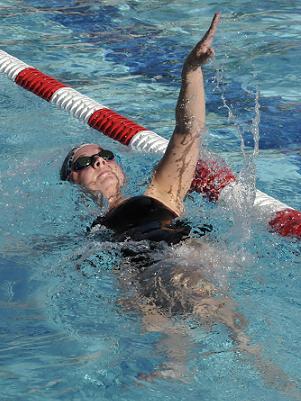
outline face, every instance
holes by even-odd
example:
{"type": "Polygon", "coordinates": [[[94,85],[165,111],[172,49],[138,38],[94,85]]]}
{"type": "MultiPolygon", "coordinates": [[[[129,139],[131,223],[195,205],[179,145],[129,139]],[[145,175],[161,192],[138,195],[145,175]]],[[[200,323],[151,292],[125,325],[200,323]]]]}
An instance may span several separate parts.
{"type": "MultiPolygon", "coordinates": [[[[114,160],[106,160],[96,155],[91,165],[78,171],[72,171],[70,175],[70,180],[75,183],[80,185],[91,192],[100,192],[108,199],[109,199],[118,195],[123,184],[124,184],[125,178],[124,174],[120,166],[114,160]]],[[[101,148],[97,145],[91,144],[92,145],[87,145],[77,150],[74,156],[73,165],[81,156],[91,156],[100,152],[101,148]]]]}

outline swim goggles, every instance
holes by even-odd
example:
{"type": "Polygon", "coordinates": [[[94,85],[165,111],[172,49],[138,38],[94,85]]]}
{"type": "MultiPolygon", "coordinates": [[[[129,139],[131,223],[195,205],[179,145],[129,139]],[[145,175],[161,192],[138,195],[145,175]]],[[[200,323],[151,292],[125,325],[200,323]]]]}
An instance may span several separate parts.
{"type": "Polygon", "coordinates": [[[79,171],[90,166],[94,164],[96,158],[98,157],[102,158],[107,161],[113,160],[114,158],[114,153],[109,150],[102,149],[98,153],[91,156],[82,156],[80,157],[73,163],[72,168],[73,171],[79,171]]]}

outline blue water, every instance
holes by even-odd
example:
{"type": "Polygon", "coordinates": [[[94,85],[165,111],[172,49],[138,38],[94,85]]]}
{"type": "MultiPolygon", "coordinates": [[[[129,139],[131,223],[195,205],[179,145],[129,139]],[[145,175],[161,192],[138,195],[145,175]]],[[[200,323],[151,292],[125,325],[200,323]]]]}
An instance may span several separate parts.
{"type": "MultiPolygon", "coordinates": [[[[187,200],[186,217],[196,228],[201,221],[213,224],[214,230],[206,240],[210,246],[207,251],[183,245],[164,254],[176,262],[202,267],[207,278],[231,298],[248,322],[245,331],[253,345],[260,346],[262,358],[280,370],[282,375],[273,374],[270,381],[249,356],[234,351],[231,333],[220,323],[208,328],[179,317],[172,322],[187,332],[178,348],[186,348],[188,376],[184,381],[159,379],[148,382],[138,379],[140,373],[149,374],[168,358],[159,346],[164,336],[163,330],[147,331],[139,314],[121,307],[119,300],[125,296],[118,283],[116,269],[120,259],[120,248],[105,238],[86,238],[85,229],[100,212],[95,204],[76,188],[59,181],[58,170],[66,152],[75,143],[98,141],[115,151],[129,178],[126,193],[132,194],[143,191],[157,157],[132,153],[15,85],[4,76],[0,76],[0,203],[1,207],[0,290],[0,400],[141,400],[261,400],[294,400],[300,384],[300,242],[270,233],[254,213],[252,207],[239,198],[232,208],[209,204],[196,195],[187,200]],[[286,390],[278,384],[286,380],[293,384],[286,390]]],[[[259,100],[259,154],[256,160],[250,156],[252,167],[256,165],[256,187],[300,210],[301,206],[300,173],[301,116],[300,83],[300,3],[296,1],[194,1],[80,1],[0,0],[0,48],[64,82],[169,139],[174,123],[174,108],[179,86],[179,73],[184,56],[205,30],[214,11],[221,10],[224,16],[215,42],[216,60],[206,67],[208,130],[206,148],[221,155],[234,170],[244,176],[251,191],[255,173],[246,169],[246,155],[252,155],[255,130],[258,124],[255,113],[256,93],[259,100]]]]}

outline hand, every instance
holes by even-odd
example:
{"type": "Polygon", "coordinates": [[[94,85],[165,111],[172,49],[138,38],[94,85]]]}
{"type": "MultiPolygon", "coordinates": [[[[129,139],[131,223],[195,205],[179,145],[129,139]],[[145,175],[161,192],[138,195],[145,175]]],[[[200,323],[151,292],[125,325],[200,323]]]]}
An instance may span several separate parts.
{"type": "Polygon", "coordinates": [[[184,63],[184,68],[189,69],[195,69],[201,65],[206,63],[214,55],[214,51],[211,47],[218,25],[220,21],[221,15],[220,13],[215,13],[210,26],[208,30],[200,41],[196,45],[190,53],[186,59],[184,63]]]}

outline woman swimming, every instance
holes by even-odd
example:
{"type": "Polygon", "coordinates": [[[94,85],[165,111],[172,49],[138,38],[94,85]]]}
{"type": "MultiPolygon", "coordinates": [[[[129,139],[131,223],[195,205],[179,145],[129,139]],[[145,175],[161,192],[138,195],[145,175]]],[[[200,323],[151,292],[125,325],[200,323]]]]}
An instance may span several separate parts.
{"type": "Polygon", "coordinates": [[[170,316],[190,314],[207,326],[220,322],[230,329],[231,336],[238,346],[239,351],[244,351],[254,356],[257,366],[266,378],[269,372],[274,372],[278,378],[283,377],[284,384],[281,388],[286,390],[287,379],[281,370],[276,370],[262,360],[257,349],[249,345],[249,340],[243,332],[245,322],[242,316],[237,313],[235,304],[225,294],[219,294],[215,287],[203,275],[201,266],[194,267],[171,263],[161,259],[156,260],[157,243],[164,242],[170,244],[178,243],[189,236],[189,227],[183,224],[175,223],[174,219],[182,215],[184,208],[184,199],[190,187],[194,175],[202,137],[205,130],[205,96],[202,67],[214,54],[212,44],[220,19],[220,13],[214,15],[209,29],[189,54],[183,65],[181,87],[176,108],[176,125],[165,153],[159,163],[144,194],[126,199],[121,192],[125,181],[125,174],[115,160],[112,152],[103,148],[97,144],[86,144],[73,148],[66,157],[61,169],[61,179],[66,180],[79,185],[96,197],[100,195],[107,199],[109,208],[106,214],[95,221],[94,225],[100,224],[112,229],[119,240],[130,238],[135,241],[148,240],[139,247],[130,248],[127,243],[123,250],[124,262],[119,268],[119,285],[125,289],[126,298],[119,303],[125,308],[136,309],[142,313],[144,326],[148,331],[158,330],[166,334],[166,338],[161,343],[170,360],[153,374],[148,376],[175,377],[183,376],[185,368],[185,344],[188,337],[183,328],[171,322],[170,316]]]}
{"type": "MultiPolygon", "coordinates": [[[[95,195],[100,194],[108,200],[109,210],[103,219],[102,223],[120,234],[125,233],[137,240],[142,234],[146,239],[148,231],[153,240],[161,241],[160,229],[172,236],[173,227],[171,225],[173,219],[182,215],[184,208],[183,202],[192,182],[199,154],[200,143],[205,127],[205,97],[202,67],[215,53],[211,47],[220,19],[220,14],[216,13],[210,27],[204,36],[197,44],[185,60],[182,71],[182,84],[176,108],[176,125],[168,146],[152,177],[151,181],[143,195],[127,199],[122,194],[122,187],[125,181],[125,174],[115,160],[112,152],[104,149],[96,144],[85,144],[71,150],[66,157],[61,170],[61,178],[79,185],[95,195]],[[156,227],[152,231],[151,222],[156,227]],[[157,235],[153,232],[157,230],[157,235]]],[[[179,230],[175,229],[177,238],[169,242],[176,242],[180,240],[179,230]]]]}

